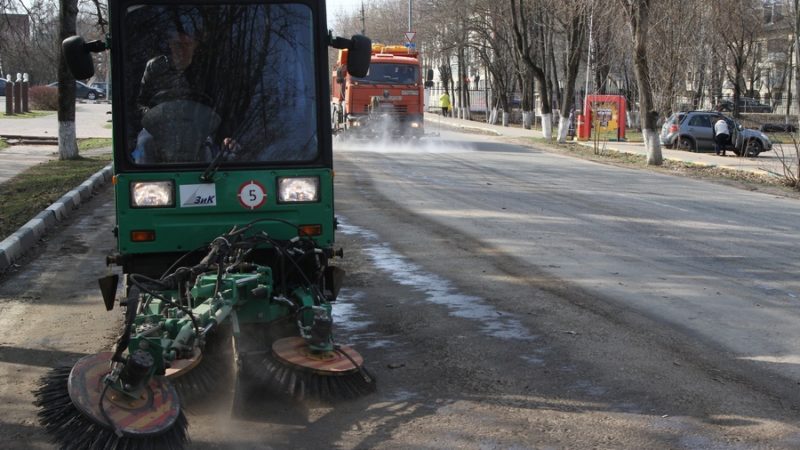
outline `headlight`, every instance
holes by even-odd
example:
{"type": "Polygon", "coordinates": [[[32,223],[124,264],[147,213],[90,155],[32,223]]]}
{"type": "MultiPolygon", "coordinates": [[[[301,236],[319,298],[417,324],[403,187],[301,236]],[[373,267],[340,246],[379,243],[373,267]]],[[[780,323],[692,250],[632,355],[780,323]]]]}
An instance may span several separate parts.
{"type": "Polygon", "coordinates": [[[171,181],[141,181],[131,183],[131,197],[132,207],[137,208],[164,207],[170,207],[174,206],[174,183],[171,181]]]}
{"type": "Polygon", "coordinates": [[[319,177],[282,177],[278,179],[278,203],[308,202],[315,202],[319,201],[319,177]]]}

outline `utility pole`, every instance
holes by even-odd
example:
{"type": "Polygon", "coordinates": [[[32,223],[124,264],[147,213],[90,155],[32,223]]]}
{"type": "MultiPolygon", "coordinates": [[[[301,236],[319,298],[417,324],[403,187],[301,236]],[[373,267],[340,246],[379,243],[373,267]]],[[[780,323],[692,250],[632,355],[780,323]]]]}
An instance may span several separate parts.
{"type": "Polygon", "coordinates": [[[413,30],[412,25],[412,0],[408,0],[408,30],[406,30],[410,32],[413,30]]]}
{"type": "Polygon", "coordinates": [[[365,10],[364,3],[362,0],[361,5],[361,23],[362,25],[361,29],[361,33],[362,35],[366,35],[365,26],[365,10]]]}

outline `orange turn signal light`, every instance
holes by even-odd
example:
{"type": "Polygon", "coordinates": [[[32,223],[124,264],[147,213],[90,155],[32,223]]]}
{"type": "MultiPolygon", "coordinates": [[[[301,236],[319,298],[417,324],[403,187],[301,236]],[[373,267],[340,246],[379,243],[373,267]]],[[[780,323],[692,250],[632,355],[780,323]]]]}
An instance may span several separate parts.
{"type": "Polygon", "coordinates": [[[302,236],[318,236],[322,234],[322,227],[318,223],[313,225],[299,225],[299,234],[302,236]]]}
{"type": "Polygon", "coordinates": [[[136,242],[149,242],[155,240],[155,230],[136,230],[131,232],[131,241],[136,242]]]}

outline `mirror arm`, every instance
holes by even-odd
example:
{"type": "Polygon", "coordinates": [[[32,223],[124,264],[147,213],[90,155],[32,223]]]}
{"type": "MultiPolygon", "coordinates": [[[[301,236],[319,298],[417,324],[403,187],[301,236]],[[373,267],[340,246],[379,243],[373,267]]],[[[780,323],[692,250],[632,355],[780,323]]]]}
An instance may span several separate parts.
{"type": "Polygon", "coordinates": [[[84,44],[84,49],[88,52],[98,53],[107,50],[106,42],[98,40],[88,42],[84,44]]]}
{"type": "Polygon", "coordinates": [[[328,39],[329,42],[328,45],[333,48],[338,49],[348,49],[351,44],[351,40],[341,37],[333,37],[332,32],[329,32],[328,39]]]}

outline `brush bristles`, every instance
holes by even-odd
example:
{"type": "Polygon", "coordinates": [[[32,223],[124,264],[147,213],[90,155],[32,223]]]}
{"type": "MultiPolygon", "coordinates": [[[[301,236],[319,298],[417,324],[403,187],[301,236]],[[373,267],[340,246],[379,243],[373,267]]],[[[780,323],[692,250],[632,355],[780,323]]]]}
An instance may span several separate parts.
{"type": "Polygon", "coordinates": [[[123,450],[139,450],[182,449],[189,443],[186,432],[188,425],[186,418],[182,411],[171,428],[160,435],[147,437],[119,437],[110,429],[96,423],[81,413],[71,401],[68,390],[68,382],[71,367],[60,367],[51,370],[40,379],[40,387],[34,392],[36,399],[34,403],[39,409],[38,416],[40,422],[50,436],[53,443],[63,450],[105,450],[110,449],[123,450]]]}
{"type": "Polygon", "coordinates": [[[202,359],[198,365],[183,375],[170,379],[177,392],[184,406],[189,405],[193,402],[219,390],[221,386],[226,386],[230,381],[232,374],[232,356],[230,334],[221,331],[217,331],[208,337],[203,353],[202,359]]]}
{"type": "Polygon", "coordinates": [[[186,405],[217,391],[221,386],[225,386],[230,378],[231,372],[230,367],[231,363],[223,358],[213,358],[217,361],[209,361],[205,358],[199,365],[182,376],[170,379],[176,390],[182,403],[186,405]]]}
{"type": "Polygon", "coordinates": [[[345,374],[330,375],[312,372],[285,365],[268,355],[260,360],[257,367],[248,368],[246,375],[255,377],[258,383],[265,386],[272,391],[287,395],[298,400],[313,400],[330,401],[354,399],[374,392],[376,386],[375,379],[362,367],[345,374]]]}

